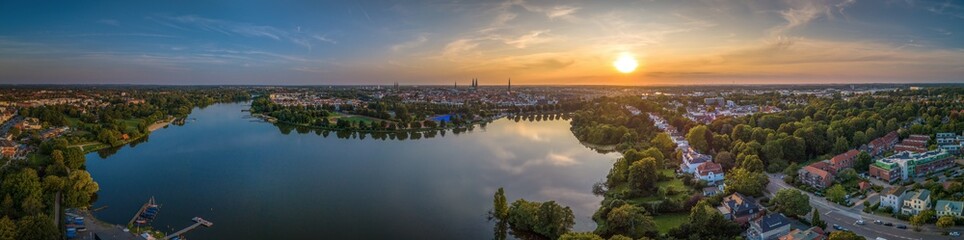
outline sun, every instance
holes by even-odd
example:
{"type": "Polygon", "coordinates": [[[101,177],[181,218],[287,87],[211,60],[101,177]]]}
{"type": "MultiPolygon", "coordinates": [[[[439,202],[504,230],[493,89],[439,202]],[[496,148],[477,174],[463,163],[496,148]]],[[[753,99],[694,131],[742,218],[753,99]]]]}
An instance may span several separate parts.
{"type": "Polygon", "coordinates": [[[624,52],[612,63],[616,69],[616,70],[622,73],[630,73],[634,71],[638,66],[638,62],[630,53],[624,52]]]}

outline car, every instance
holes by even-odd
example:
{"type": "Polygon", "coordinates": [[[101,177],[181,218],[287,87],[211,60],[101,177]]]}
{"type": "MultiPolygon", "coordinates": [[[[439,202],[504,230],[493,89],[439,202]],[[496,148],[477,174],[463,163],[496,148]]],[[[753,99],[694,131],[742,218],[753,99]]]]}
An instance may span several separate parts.
{"type": "Polygon", "coordinates": [[[907,227],[908,226],[904,225],[900,224],[902,225],[897,225],[897,228],[900,229],[907,229],[907,227]]]}
{"type": "Polygon", "coordinates": [[[888,222],[883,224],[886,226],[893,226],[893,223],[888,222]]]}
{"type": "Polygon", "coordinates": [[[952,236],[957,237],[961,235],[960,232],[950,232],[949,235],[952,236]]]}
{"type": "Polygon", "coordinates": [[[843,230],[843,227],[840,226],[836,224],[833,224],[833,228],[837,230],[843,230]]]}
{"type": "Polygon", "coordinates": [[[864,225],[865,223],[865,221],[863,220],[857,220],[855,223],[855,224],[860,225],[864,225]]]}
{"type": "Polygon", "coordinates": [[[876,220],[875,219],[874,224],[877,224],[880,225],[884,223],[880,220],[876,220]]]}

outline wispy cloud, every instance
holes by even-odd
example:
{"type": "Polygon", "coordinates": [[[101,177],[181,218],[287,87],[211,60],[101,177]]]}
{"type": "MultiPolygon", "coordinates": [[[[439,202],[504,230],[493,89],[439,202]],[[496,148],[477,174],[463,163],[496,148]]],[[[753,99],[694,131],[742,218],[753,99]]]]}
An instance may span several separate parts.
{"type": "Polygon", "coordinates": [[[514,39],[506,39],[504,42],[509,45],[511,45],[517,48],[525,48],[528,46],[535,44],[539,44],[544,43],[550,41],[550,38],[543,36],[550,31],[548,30],[539,30],[535,31],[532,31],[526,34],[514,39]]]}
{"type": "Polygon", "coordinates": [[[312,39],[321,42],[333,44],[337,43],[337,41],[325,35],[313,34],[302,30],[299,25],[294,31],[282,29],[277,27],[216,19],[207,18],[191,15],[182,16],[164,17],[163,20],[157,20],[155,21],[165,26],[183,30],[192,29],[225,34],[223,35],[273,39],[277,41],[286,41],[311,50],[312,48],[312,39]]]}
{"type": "Polygon", "coordinates": [[[391,47],[391,48],[393,52],[397,52],[418,47],[424,44],[428,41],[428,36],[424,34],[421,34],[413,39],[408,41],[396,44],[391,47]]]}
{"type": "Polygon", "coordinates": [[[118,20],[112,19],[101,19],[97,21],[98,23],[113,26],[119,26],[120,24],[118,20]]]}

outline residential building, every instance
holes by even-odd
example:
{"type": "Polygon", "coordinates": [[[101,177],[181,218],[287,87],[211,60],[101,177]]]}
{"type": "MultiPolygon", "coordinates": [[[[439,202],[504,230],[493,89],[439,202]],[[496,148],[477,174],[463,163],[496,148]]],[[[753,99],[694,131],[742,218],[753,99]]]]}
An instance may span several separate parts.
{"type": "Polygon", "coordinates": [[[680,167],[681,171],[687,173],[694,174],[699,166],[707,162],[711,162],[712,158],[708,155],[698,153],[695,149],[689,148],[684,149],[682,153],[682,162],[680,167]]]}
{"type": "Polygon", "coordinates": [[[742,225],[748,224],[750,220],[755,218],[761,214],[761,209],[754,198],[743,195],[737,192],[725,197],[722,201],[721,206],[717,208],[726,219],[736,222],[742,225]]]}
{"type": "Polygon", "coordinates": [[[806,166],[798,171],[798,179],[800,182],[818,189],[823,189],[829,187],[833,183],[834,175],[827,171],[816,167],[811,164],[811,165],[806,166]]]}
{"type": "Polygon", "coordinates": [[[713,162],[706,162],[698,166],[696,173],[696,177],[709,183],[713,184],[724,179],[724,173],[721,165],[713,162]]]}
{"type": "Polygon", "coordinates": [[[747,240],[774,240],[778,239],[782,236],[787,235],[790,231],[790,220],[781,213],[771,213],[773,214],[766,215],[758,219],[751,222],[750,226],[745,235],[747,240]]]}
{"type": "Polygon", "coordinates": [[[838,170],[838,171],[845,168],[852,168],[857,156],[861,151],[853,149],[843,153],[835,156],[830,159],[830,163],[832,167],[838,170]]]}
{"type": "Polygon", "coordinates": [[[911,135],[911,137],[904,139],[901,143],[894,146],[894,151],[896,152],[909,151],[918,153],[927,152],[927,144],[929,140],[929,137],[924,135],[911,135]]]}
{"type": "Polygon", "coordinates": [[[0,139],[0,157],[13,158],[15,158],[18,150],[18,145],[14,142],[10,140],[4,139],[0,139]]]}
{"type": "Polygon", "coordinates": [[[890,182],[894,182],[898,180],[906,180],[909,178],[923,177],[929,174],[944,170],[954,165],[954,159],[950,153],[942,149],[938,149],[921,153],[910,152],[906,151],[898,153],[886,158],[878,160],[870,166],[869,173],[873,177],[890,182]]]}
{"type": "Polygon", "coordinates": [[[936,212],[937,216],[952,216],[958,218],[964,217],[964,202],[960,201],[938,200],[935,205],[934,209],[936,212]]]}
{"type": "Polygon", "coordinates": [[[827,237],[823,230],[818,227],[812,227],[809,229],[804,230],[796,229],[792,229],[789,233],[785,235],[780,237],[779,240],[825,240],[827,237]]]}
{"type": "Polygon", "coordinates": [[[925,189],[921,189],[916,191],[907,191],[902,194],[900,198],[902,199],[901,213],[909,215],[915,215],[922,211],[930,209],[931,203],[930,191],[925,189]]]}
{"type": "Polygon", "coordinates": [[[903,200],[899,197],[901,197],[905,190],[904,186],[899,186],[895,187],[891,187],[884,189],[880,195],[880,207],[890,207],[893,209],[892,212],[897,212],[902,204],[903,200]]]}
{"type": "Polygon", "coordinates": [[[872,156],[878,156],[893,149],[897,143],[899,135],[896,131],[892,131],[884,136],[873,140],[867,144],[863,145],[860,149],[866,152],[872,156]]]}
{"type": "Polygon", "coordinates": [[[947,151],[953,154],[960,154],[963,146],[964,148],[964,135],[958,135],[954,133],[950,132],[946,132],[942,133],[936,133],[936,140],[938,147],[947,151]]]}

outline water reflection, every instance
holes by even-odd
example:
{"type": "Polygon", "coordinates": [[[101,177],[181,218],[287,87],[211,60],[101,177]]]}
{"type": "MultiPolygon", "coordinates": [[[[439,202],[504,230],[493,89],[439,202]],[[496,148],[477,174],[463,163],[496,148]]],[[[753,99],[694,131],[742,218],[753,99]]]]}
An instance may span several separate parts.
{"type": "Polygon", "coordinates": [[[498,187],[504,187],[510,202],[522,198],[532,201],[555,201],[574,209],[577,231],[590,231],[595,227],[590,218],[601,200],[591,194],[592,184],[604,178],[616,156],[600,154],[581,145],[569,131],[569,122],[549,117],[527,119],[502,119],[480,126],[456,130],[395,133],[363,133],[299,128],[253,121],[244,117],[241,104],[219,104],[192,113],[196,121],[155,132],[147,143],[112,150],[113,154],[89,154],[88,169],[102,187],[95,207],[110,206],[96,214],[102,219],[117,223],[126,222],[144,199],[154,195],[166,208],[155,224],[161,226],[182,226],[190,217],[201,216],[218,224],[214,227],[190,233],[187,237],[202,239],[316,239],[320,236],[336,239],[492,239],[495,223],[486,221],[485,213],[492,208],[492,195],[498,187]]]}

